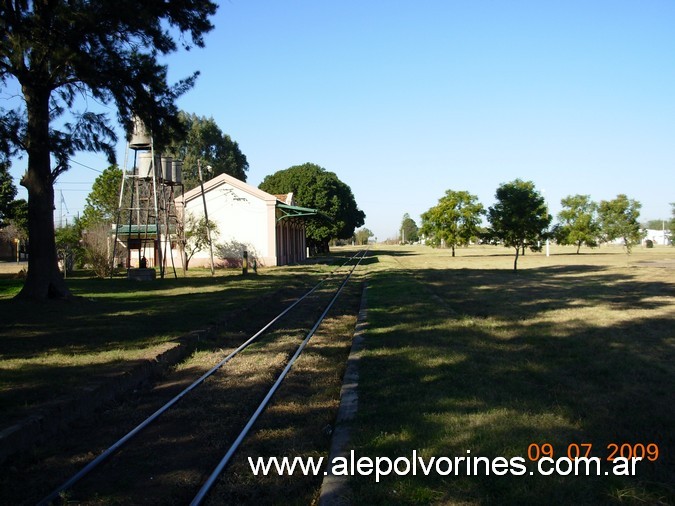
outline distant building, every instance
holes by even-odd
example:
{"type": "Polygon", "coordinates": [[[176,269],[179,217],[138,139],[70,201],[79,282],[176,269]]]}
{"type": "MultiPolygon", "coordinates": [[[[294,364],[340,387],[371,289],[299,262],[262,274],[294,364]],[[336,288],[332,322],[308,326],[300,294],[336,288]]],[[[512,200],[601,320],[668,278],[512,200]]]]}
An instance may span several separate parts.
{"type": "Polygon", "coordinates": [[[647,240],[651,240],[654,245],[668,245],[672,244],[671,233],[669,229],[655,230],[657,229],[645,229],[644,231],[646,234],[642,241],[642,245],[644,246],[647,240]]]}
{"type": "MultiPolygon", "coordinates": [[[[256,261],[259,266],[277,266],[291,264],[305,260],[307,256],[305,228],[305,218],[316,214],[316,210],[296,206],[293,200],[293,194],[281,195],[272,195],[226,174],[222,174],[204,183],[204,194],[209,221],[215,223],[219,234],[213,238],[214,264],[221,266],[240,265],[244,249],[248,253],[249,262],[256,261]]],[[[190,215],[194,222],[204,218],[204,199],[199,185],[176,199],[177,213],[183,223],[188,223],[190,215]]],[[[190,261],[190,266],[210,266],[210,252],[208,246],[203,250],[196,252],[190,261]]]]}

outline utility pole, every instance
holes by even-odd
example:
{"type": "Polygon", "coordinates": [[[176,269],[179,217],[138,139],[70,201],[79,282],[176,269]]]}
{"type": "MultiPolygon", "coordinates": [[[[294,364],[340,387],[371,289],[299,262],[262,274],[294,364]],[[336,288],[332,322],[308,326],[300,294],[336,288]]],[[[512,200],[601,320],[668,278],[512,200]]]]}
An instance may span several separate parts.
{"type": "MultiPolygon", "coordinates": [[[[203,180],[200,159],[198,159],[198,173],[200,184],[202,197],[203,201],[205,221],[206,221],[207,237],[209,245],[210,253],[210,263],[212,277],[215,273],[214,266],[213,251],[210,230],[210,221],[209,223],[207,208],[204,190],[203,180]]],[[[207,170],[211,170],[211,166],[207,165],[206,168],[207,170]]]]}

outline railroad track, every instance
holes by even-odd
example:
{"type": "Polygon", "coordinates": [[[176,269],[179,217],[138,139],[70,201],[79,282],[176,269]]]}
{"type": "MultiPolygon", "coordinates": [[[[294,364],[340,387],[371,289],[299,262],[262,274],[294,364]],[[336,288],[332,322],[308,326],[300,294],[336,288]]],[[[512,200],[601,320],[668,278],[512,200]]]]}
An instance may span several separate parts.
{"type": "MultiPolygon", "coordinates": [[[[168,460],[180,460],[185,441],[194,440],[196,449],[183,453],[192,467],[196,461],[202,464],[201,469],[181,475],[189,484],[171,502],[186,503],[185,489],[192,488],[195,493],[189,504],[201,504],[208,496],[212,488],[227,469],[228,465],[242,443],[251,432],[255,424],[333,307],[367,252],[359,251],[333,272],[287,306],[265,325],[217,362],[148,417],[94,458],[37,503],[43,505],[75,502],[79,504],[106,504],[107,491],[96,489],[104,482],[106,487],[121,488],[129,485],[117,481],[128,481],[128,474],[123,471],[131,466],[135,469],[146,463],[156,465],[167,445],[165,441],[182,441],[168,455],[168,460]],[[213,407],[214,412],[197,421],[195,416],[206,407],[213,407]],[[226,403],[228,392],[238,392],[236,405],[226,403]],[[117,480],[115,476],[120,474],[126,478],[117,480]],[[215,424],[213,420],[222,420],[223,424],[215,424]],[[204,470],[205,465],[211,469],[207,474],[204,470]],[[240,391],[249,387],[244,396],[240,391]],[[213,443],[204,444],[205,438],[213,443]],[[164,450],[154,453],[153,448],[164,450]],[[143,449],[134,451],[135,445],[143,449]],[[193,487],[196,481],[200,482],[198,487],[193,487]],[[193,437],[193,430],[200,435],[193,437]],[[148,441],[160,441],[154,445],[148,441]],[[163,434],[165,427],[169,435],[163,434]]],[[[132,489],[147,489],[149,495],[143,503],[159,503],[153,500],[153,488],[161,487],[161,480],[152,484],[153,476],[149,476],[147,485],[133,484],[132,489]]],[[[132,494],[120,500],[135,502],[132,494]]]]}

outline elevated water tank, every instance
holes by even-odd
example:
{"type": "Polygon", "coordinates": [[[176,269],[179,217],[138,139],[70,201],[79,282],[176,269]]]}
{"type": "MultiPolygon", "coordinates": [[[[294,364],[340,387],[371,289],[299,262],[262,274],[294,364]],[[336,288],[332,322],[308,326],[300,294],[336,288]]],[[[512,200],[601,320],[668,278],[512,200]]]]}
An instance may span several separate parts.
{"type": "Polygon", "coordinates": [[[143,122],[138,116],[133,116],[133,130],[130,137],[129,143],[129,147],[134,150],[145,149],[149,149],[152,141],[150,133],[143,122]]]}
{"type": "Polygon", "coordinates": [[[170,183],[174,182],[173,177],[173,158],[168,156],[161,156],[162,177],[166,183],[170,183]]]}
{"type": "Polygon", "coordinates": [[[172,169],[172,181],[177,184],[182,184],[182,172],[183,160],[173,160],[172,169]]]}
{"type": "Polygon", "coordinates": [[[156,162],[160,161],[158,156],[155,157],[155,164],[152,163],[152,153],[149,151],[145,151],[138,153],[136,162],[137,168],[136,172],[139,177],[144,178],[150,178],[154,177],[155,171],[155,166],[160,165],[156,162]]]}

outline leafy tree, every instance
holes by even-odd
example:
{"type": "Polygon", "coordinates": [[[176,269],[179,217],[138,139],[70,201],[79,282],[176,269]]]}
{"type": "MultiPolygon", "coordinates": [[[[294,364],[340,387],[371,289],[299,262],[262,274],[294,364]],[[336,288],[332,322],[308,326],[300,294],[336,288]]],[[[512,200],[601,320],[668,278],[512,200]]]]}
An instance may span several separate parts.
{"type": "Polygon", "coordinates": [[[600,225],[604,240],[607,242],[620,238],[622,241],[627,253],[630,254],[633,246],[640,243],[644,235],[640,227],[639,218],[641,203],[635,200],[629,198],[624,194],[619,194],[616,198],[610,201],[601,201],[599,207],[599,215],[600,225]]]}
{"type": "Polygon", "coordinates": [[[402,242],[407,243],[413,243],[419,241],[419,230],[417,225],[407,212],[403,217],[401,225],[401,237],[402,242]]]}
{"type": "Polygon", "coordinates": [[[546,231],[552,219],[548,212],[544,197],[535,188],[534,183],[517,179],[509,183],[505,183],[499,186],[495,195],[497,202],[487,210],[491,236],[506,246],[515,248],[514,272],[516,271],[520,250],[529,247],[534,251],[540,250],[540,241],[546,237],[546,231]]]}
{"type": "Polygon", "coordinates": [[[119,119],[130,132],[134,115],[138,115],[154,133],[159,145],[168,124],[178,129],[176,99],[194,84],[197,73],[171,87],[167,82],[167,67],[159,62],[160,58],[176,51],[178,38],[184,47],[204,45],[203,35],[213,28],[209,19],[218,6],[209,0],[173,0],[169,2],[131,2],[126,0],[72,1],[53,0],[36,2],[0,2],[0,85],[17,80],[25,106],[12,110],[0,109],[0,149],[5,157],[20,149],[28,155],[27,169],[20,183],[28,189],[29,267],[24,286],[17,297],[37,299],[70,297],[70,293],[58,270],[53,220],[54,182],[69,166],[69,160],[77,150],[104,151],[112,163],[117,139],[106,114],[76,109],[76,103],[115,104],[119,119]]]}
{"type": "Polygon", "coordinates": [[[591,200],[589,195],[575,195],[566,197],[561,200],[562,210],[558,215],[559,224],[554,228],[554,235],[558,244],[569,245],[576,245],[578,255],[583,244],[591,248],[597,247],[600,233],[600,228],[597,219],[597,204],[591,200]]]}
{"type": "Polygon", "coordinates": [[[28,202],[24,199],[17,199],[12,202],[9,210],[9,214],[11,217],[7,222],[16,229],[18,238],[23,241],[28,239],[28,202]]]}
{"type": "Polygon", "coordinates": [[[472,239],[478,235],[478,230],[481,220],[481,216],[485,213],[483,205],[478,202],[478,198],[466,191],[459,191],[447,190],[444,196],[439,199],[438,204],[422,214],[422,224],[421,231],[427,238],[427,243],[434,247],[444,244],[452,249],[452,256],[455,257],[455,250],[456,246],[468,245],[472,239]]]}
{"type": "Polygon", "coordinates": [[[92,185],[92,189],[87,198],[82,218],[82,227],[85,228],[97,224],[110,224],[116,222],[116,215],[119,204],[119,195],[123,177],[123,172],[117,165],[111,165],[98,176],[92,185]]]}
{"type": "Polygon", "coordinates": [[[319,215],[307,220],[307,233],[308,245],[313,253],[324,253],[329,251],[329,243],[331,239],[348,239],[352,237],[356,228],[363,225],[365,221],[365,215],[358,207],[350,187],[338,179],[336,175],[315,164],[307,163],[303,165],[294,166],[267,176],[259,186],[262,190],[272,194],[281,194],[293,192],[296,203],[300,206],[319,210],[319,215]]]}
{"type": "Polygon", "coordinates": [[[25,252],[28,237],[27,222],[27,217],[28,207],[27,202],[23,199],[19,199],[11,202],[7,209],[7,216],[9,216],[0,227],[0,238],[5,241],[14,244],[18,241],[21,245],[21,249],[25,252]]]}
{"type": "Polygon", "coordinates": [[[357,245],[367,245],[370,237],[374,237],[374,233],[367,228],[363,228],[356,231],[355,236],[355,240],[357,245]]]}
{"type": "Polygon", "coordinates": [[[13,183],[11,175],[9,172],[9,162],[0,162],[0,228],[8,224],[8,220],[12,217],[12,209],[17,190],[13,183]]]}
{"type": "Polygon", "coordinates": [[[205,249],[209,244],[209,231],[213,243],[218,236],[219,231],[216,223],[211,220],[208,221],[208,229],[207,222],[205,218],[198,219],[191,215],[188,215],[184,224],[184,238],[185,270],[188,270],[188,266],[191,259],[197,252],[205,249]]]}
{"type": "Polygon", "coordinates": [[[62,226],[55,230],[55,236],[57,252],[59,259],[62,263],[66,272],[70,272],[76,263],[80,265],[84,264],[85,254],[82,241],[82,225],[81,220],[76,219],[74,224],[62,226]]]}
{"type": "MultiPolygon", "coordinates": [[[[240,150],[238,143],[232,140],[229,135],[224,134],[212,118],[200,117],[180,111],[179,117],[186,135],[179,133],[174,134],[175,138],[165,151],[175,158],[183,160],[183,182],[186,191],[198,186],[199,182],[198,173],[198,161],[201,160],[203,172],[206,165],[211,166],[211,178],[224,173],[246,182],[246,172],[249,167],[246,157],[240,150]]],[[[203,174],[204,179],[208,179],[207,175],[203,174]]]]}

